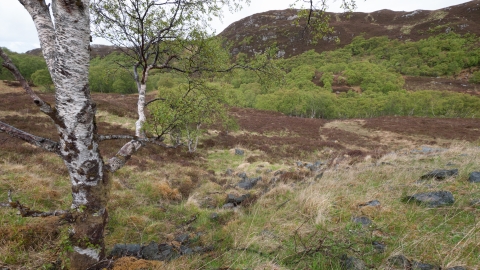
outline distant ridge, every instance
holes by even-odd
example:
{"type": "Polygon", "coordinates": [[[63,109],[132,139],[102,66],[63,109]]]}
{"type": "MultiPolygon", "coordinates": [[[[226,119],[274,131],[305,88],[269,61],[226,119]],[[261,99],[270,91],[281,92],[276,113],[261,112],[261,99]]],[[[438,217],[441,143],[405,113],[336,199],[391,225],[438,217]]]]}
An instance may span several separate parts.
{"type": "Polygon", "coordinates": [[[325,37],[315,45],[310,44],[303,37],[303,27],[294,25],[297,11],[292,9],[270,11],[249,16],[230,25],[219,35],[233,43],[232,50],[233,55],[241,52],[251,55],[257,52],[261,52],[266,48],[276,43],[280,51],[278,56],[291,57],[312,49],[318,52],[336,49],[350,44],[353,38],[363,33],[366,38],[381,36],[387,36],[392,39],[416,41],[430,36],[452,31],[461,34],[472,33],[480,36],[480,0],[475,0],[466,3],[432,11],[418,10],[412,12],[381,10],[369,13],[355,12],[351,13],[348,19],[346,14],[334,13],[327,13],[331,16],[330,25],[334,27],[334,34],[325,37]],[[340,44],[335,42],[336,37],[340,37],[340,44]]]}

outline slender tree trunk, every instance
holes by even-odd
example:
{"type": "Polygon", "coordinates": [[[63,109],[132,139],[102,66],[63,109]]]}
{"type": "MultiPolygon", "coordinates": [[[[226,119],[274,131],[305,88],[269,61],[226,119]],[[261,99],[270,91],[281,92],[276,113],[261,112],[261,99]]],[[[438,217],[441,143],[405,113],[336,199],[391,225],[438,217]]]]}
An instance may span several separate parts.
{"type": "Polygon", "coordinates": [[[138,92],[139,94],[137,103],[138,119],[135,124],[136,130],[136,136],[140,138],[144,138],[145,137],[145,133],[142,129],[144,124],[146,120],[145,112],[146,96],[146,84],[147,83],[143,82],[141,83],[137,83],[138,87],[138,92]]]}

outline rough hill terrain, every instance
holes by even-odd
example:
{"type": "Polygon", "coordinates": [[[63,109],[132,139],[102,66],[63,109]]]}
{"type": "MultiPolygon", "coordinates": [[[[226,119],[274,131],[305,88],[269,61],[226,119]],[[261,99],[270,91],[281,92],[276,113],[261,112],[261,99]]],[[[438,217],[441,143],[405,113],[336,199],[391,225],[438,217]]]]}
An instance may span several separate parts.
{"type": "MultiPolygon", "coordinates": [[[[276,113],[246,109],[232,109],[231,113],[238,121],[241,130],[227,133],[211,127],[196,154],[187,154],[184,148],[166,149],[155,146],[145,147],[129,161],[127,166],[114,175],[109,206],[110,214],[106,237],[109,255],[104,267],[119,269],[441,269],[477,269],[480,261],[479,226],[480,185],[468,179],[472,171],[478,171],[480,122],[476,119],[445,119],[402,117],[383,117],[366,119],[332,120],[296,118],[276,113]],[[426,194],[447,194],[448,204],[433,208],[403,202],[401,198],[407,195],[414,199],[426,194]],[[453,175],[441,180],[423,179],[426,172],[437,169],[448,169],[453,175]],[[358,264],[364,268],[347,268],[343,265],[358,264]],[[133,249],[139,252],[122,253],[122,248],[133,249]],[[398,259],[406,264],[399,266],[398,259]]],[[[67,172],[60,158],[0,133],[0,204],[6,206],[8,190],[12,190],[14,199],[34,208],[43,210],[68,209],[71,198],[67,172]]],[[[15,209],[0,207],[0,269],[60,269],[65,262],[61,260],[68,245],[63,239],[66,232],[65,222],[56,218],[21,218],[15,209]]],[[[0,120],[37,135],[53,139],[57,137],[54,126],[36,107],[22,89],[0,83],[0,120]]],[[[135,119],[135,95],[125,95],[94,93],[93,98],[98,105],[97,124],[101,134],[131,134],[135,119]]],[[[106,140],[101,146],[103,156],[108,157],[115,154],[123,142],[106,140]]],[[[42,94],[42,98],[53,103],[54,94],[42,94]]]]}
{"type": "Polygon", "coordinates": [[[279,56],[290,57],[312,49],[318,52],[336,49],[350,44],[353,38],[362,34],[367,38],[382,36],[387,36],[392,39],[417,41],[439,33],[452,31],[462,34],[471,33],[480,35],[480,0],[474,0],[466,3],[433,11],[423,10],[418,10],[411,12],[384,10],[377,11],[370,13],[354,12],[350,14],[327,13],[330,17],[330,25],[334,27],[334,33],[325,37],[316,44],[312,44],[304,38],[303,24],[298,25],[294,23],[296,18],[297,10],[275,10],[252,15],[230,25],[220,35],[233,43],[232,50],[233,55],[241,52],[251,55],[262,51],[275,43],[280,50],[279,56]],[[334,42],[336,38],[341,38],[339,43],[334,42]]]}

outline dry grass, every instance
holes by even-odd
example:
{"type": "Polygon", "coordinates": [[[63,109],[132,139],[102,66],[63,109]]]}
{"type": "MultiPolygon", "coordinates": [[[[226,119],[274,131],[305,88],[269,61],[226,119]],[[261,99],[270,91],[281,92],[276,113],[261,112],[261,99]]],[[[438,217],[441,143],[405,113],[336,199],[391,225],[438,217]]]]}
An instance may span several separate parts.
{"type": "MultiPolygon", "coordinates": [[[[153,269],[310,269],[335,269],[340,256],[345,253],[356,256],[381,269],[390,255],[403,254],[412,259],[442,266],[464,265],[473,268],[480,264],[480,238],[479,209],[469,206],[470,199],[480,198],[480,186],[466,182],[470,171],[480,171],[480,150],[478,143],[478,123],[465,119],[384,118],[327,122],[322,120],[290,118],[271,113],[240,110],[234,111],[243,129],[234,136],[212,131],[197,155],[186,155],[182,149],[169,150],[153,147],[145,148],[123,168],[112,176],[109,224],[106,231],[107,249],[118,243],[171,242],[175,235],[186,232],[197,236],[195,244],[214,247],[211,251],[184,257],[165,263],[143,261],[130,258],[117,261],[117,269],[135,269],[141,266],[153,269]],[[402,196],[432,190],[448,190],[454,194],[456,202],[453,206],[431,209],[401,202],[402,196]],[[442,182],[432,181],[416,182],[423,173],[440,168],[459,168],[459,176],[442,182]],[[222,208],[228,194],[250,194],[252,200],[232,210],[222,208]],[[313,162],[317,160],[324,160],[330,165],[322,167],[323,177],[315,181],[317,173],[296,166],[295,161],[313,162]],[[261,176],[262,180],[251,190],[238,189],[238,172],[246,172],[249,177],[261,176]],[[352,217],[365,216],[373,221],[372,225],[363,227],[352,222],[352,217]],[[381,241],[388,246],[384,254],[373,252],[371,241],[381,241]],[[442,151],[426,153],[413,150],[427,144],[442,151]],[[366,202],[377,199],[382,203],[379,207],[362,207],[366,202]],[[245,149],[245,156],[234,155],[234,148],[245,149]],[[226,175],[226,169],[233,169],[233,175],[226,175]],[[209,217],[214,213],[218,215],[217,220],[209,217]]],[[[0,202],[6,202],[8,189],[14,190],[14,197],[30,207],[41,210],[68,209],[71,198],[68,175],[60,158],[9,138],[2,133],[0,137],[0,202]]],[[[60,252],[58,243],[61,227],[47,220],[21,218],[12,210],[2,208],[0,216],[0,259],[12,269],[37,269],[57,260],[60,252]]],[[[105,134],[129,133],[134,116],[128,111],[120,118],[122,106],[132,103],[133,98],[129,96],[98,95],[100,113],[99,130],[105,134]],[[123,102],[120,107],[114,102],[123,102]]],[[[0,107],[0,119],[42,136],[55,138],[55,131],[48,128],[49,121],[24,108],[17,110],[10,103],[0,107]]],[[[103,154],[106,158],[118,150],[123,142],[106,142],[101,145],[103,154]]]]}

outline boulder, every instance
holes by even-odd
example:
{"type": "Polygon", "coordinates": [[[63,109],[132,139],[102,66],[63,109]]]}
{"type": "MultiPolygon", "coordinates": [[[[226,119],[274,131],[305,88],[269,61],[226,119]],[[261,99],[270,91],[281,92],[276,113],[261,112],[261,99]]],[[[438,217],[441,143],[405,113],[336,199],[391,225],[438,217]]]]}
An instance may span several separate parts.
{"type": "Polygon", "coordinates": [[[142,258],[148,260],[161,260],[161,256],[159,254],[159,245],[156,243],[155,242],[151,242],[149,245],[145,246],[142,247],[141,254],[142,254],[142,258]]]}
{"type": "Polygon", "coordinates": [[[435,170],[428,173],[422,176],[421,177],[422,180],[432,179],[432,178],[436,180],[444,180],[450,177],[457,176],[458,174],[458,169],[447,170],[441,169],[443,170],[435,170]]]}
{"type": "Polygon", "coordinates": [[[112,257],[118,257],[131,256],[140,257],[141,250],[141,246],[138,244],[115,244],[113,248],[110,253],[111,258],[112,257]]]}
{"type": "Polygon", "coordinates": [[[238,187],[248,190],[249,189],[251,189],[256,185],[258,181],[262,179],[261,177],[257,177],[255,178],[244,178],[238,183],[238,187]]]}
{"type": "Polygon", "coordinates": [[[472,183],[480,183],[480,172],[473,172],[469,175],[469,179],[468,181],[472,183]]]}
{"type": "Polygon", "coordinates": [[[351,256],[343,255],[341,259],[341,265],[342,269],[349,270],[366,270],[367,268],[364,261],[361,260],[357,258],[351,256]]]}
{"type": "Polygon", "coordinates": [[[368,225],[372,224],[372,222],[368,217],[364,216],[359,216],[361,217],[355,217],[351,220],[355,223],[358,223],[364,226],[368,226],[368,225]]]}
{"type": "Polygon", "coordinates": [[[454,202],[454,198],[452,193],[448,191],[434,191],[436,192],[432,192],[420,193],[405,197],[403,202],[413,202],[421,204],[430,207],[439,207],[453,204],[454,202]]]}
{"type": "Polygon", "coordinates": [[[235,155],[238,155],[243,156],[245,153],[245,151],[241,149],[235,149],[235,155]]]}

